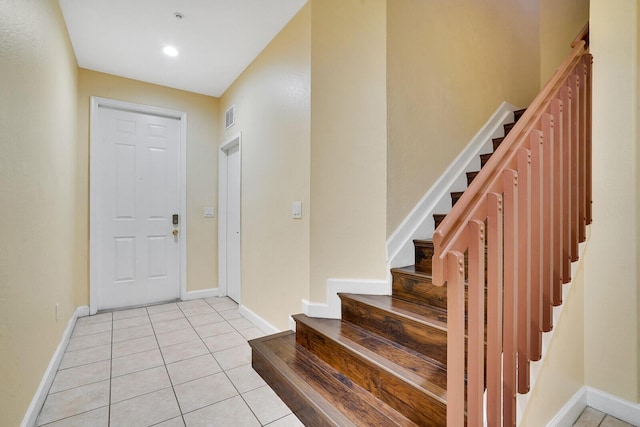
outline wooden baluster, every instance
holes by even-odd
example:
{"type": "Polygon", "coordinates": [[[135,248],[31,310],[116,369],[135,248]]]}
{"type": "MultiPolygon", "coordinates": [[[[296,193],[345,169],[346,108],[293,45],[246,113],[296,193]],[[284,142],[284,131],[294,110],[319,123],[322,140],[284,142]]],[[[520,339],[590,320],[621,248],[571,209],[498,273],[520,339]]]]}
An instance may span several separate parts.
{"type": "Polygon", "coordinates": [[[530,137],[531,159],[531,272],[531,346],[532,360],[540,360],[542,352],[542,293],[543,289],[542,272],[542,223],[542,132],[536,129],[531,132],[530,137]]]}
{"type": "Polygon", "coordinates": [[[592,63],[593,59],[590,54],[585,54],[582,58],[587,68],[586,79],[586,118],[586,224],[591,224],[592,220],[592,144],[591,146],[592,138],[591,130],[592,122],[592,63]]]}
{"type": "Polygon", "coordinates": [[[571,217],[570,221],[571,233],[571,245],[572,261],[577,261],[579,253],[578,245],[579,243],[579,216],[578,177],[579,173],[578,166],[578,160],[579,156],[578,149],[578,141],[580,137],[579,130],[579,86],[578,78],[575,74],[571,74],[568,79],[572,94],[571,103],[571,120],[570,124],[571,128],[571,182],[570,186],[571,190],[571,217]]]}
{"type": "Polygon", "coordinates": [[[503,258],[504,313],[503,334],[503,419],[504,425],[516,426],[516,398],[517,334],[518,278],[518,221],[519,217],[518,202],[518,173],[514,170],[508,169],[503,172],[503,214],[504,220],[503,239],[504,243],[503,258]]]}
{"type": "Polygon", "coordinates": [[[578,194],[579,211],[578,220],[579,220],[578,229],[579,242],[584,242],[586,238],[586,84],[586,67],[582,61],[576,67],[576,75],[578,78],[578,93],[579,97],[578,108],[578,126],[579,130],[578,137],[578,194]]]}
{"type": "Polygon", "coordinates": [[[500,194],[494,193],[488,193],[486,197],[487,209],[487,244],[488,248],[487,259],[488,264],[487,305],[487,415],[488,426],[501,426],[502,413],[501,409],[502,399],[501,372],[502,358],[502,330],[503,326],[502,313],[503,283],[502,276],[503,272],[502,259],[503,225],[502,198],[500,194]]]}
{"type": "Polygon", "coordinates": [[[467,225],[469,239],[468,260],[468,345],[467,359],[468,371],[467,396],[467,422],[468,426],[482,425],[484,409],[483,403],[484,385],[485,379],[484,375],[485,319],[484,307],[485,303],[485,235],[484,222],[477,220],[472,220],[467,225]]]}
{"type": "Polygon", "coordinates": [[[519,148],[517,161],[518,169],[518,210],[520,217],[518,224],[518,256],[519,260],[518,271],[518,361],[518,392],[522,394],[530,392],[530,370],[531,350],[530,341],[531,331],[530,326],[531,322],[530,303],[531,296],[530,273],[530,252],[531,230],[530,225],[531,211],[531,175],[531,154],[529,150],[519,148]]]}
{"type": "Polygon", "coordinates": [[[562,244],[563,229],[562,212],[562,200],[564,188],[562,184],[563,170],[563,140],[563,105],[561,99],[555,98],[550,102],[550,111],[554,118],[553,150],[554,154],[553,162],[554,176],[554,180],[552,186],[554,189],[554,196],[553,201],[554,209],[552,221],[554,225],[553,242],[554,251],[553,264],[553,288],[552,299],[554,307],[562,304],[563,249],[562,244]]]}
{"type": "Polygon", "coordinates": [[[465,422],[465,390],[464,381],[465,359],[465,324],[464,275],[464,255],[459,252],[449,252],[447,256],[447,374],[447,426],[454,427],[463,427],[465,422]]]}
{"type": "Polygon", "coordinates": [[[572,252],[571,235],[571,135],[572,131],[571,120],[571,89],[567,86],[562,86],[559,91],[560,98],[563,104],[562,150],[563,166],[562,185],[563,190],[562,197],[562,232],[563,250],[562,254],[563,270],[563,283],[567,283],[571,281],[571,262],[573,258],[572,252]]]}
{"type": "Polygon", "coordinates": [[[553,148],[554,124],[552,115],[546,113],[541,116],[541,126],[543,135],[542,170],[542,179],[543,183],[542,192],[542,257],[542,328],[543,332],[547,332],[551,330],[553,326],[553,307],[552,303],[553,285],[553,258],[554,256],[552,243],[554,230],[553,217],[553,183],[554,179],[553,162],[553,148]]]}

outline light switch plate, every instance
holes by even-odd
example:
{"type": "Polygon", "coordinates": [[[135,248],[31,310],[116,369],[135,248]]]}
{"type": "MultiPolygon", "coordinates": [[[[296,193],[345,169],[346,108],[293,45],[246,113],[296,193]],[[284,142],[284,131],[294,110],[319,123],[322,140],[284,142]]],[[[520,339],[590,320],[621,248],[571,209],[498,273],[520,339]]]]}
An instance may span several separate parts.
{"type": "Polygon", "coordinates": [[[213,207],[205,207],[204,210],[204,217],[207,218],[214,218],[215,216],[215,208],[213,207]]]}
{"type": "Polygon", "coordinates": [[[292,205],[292,218],[295,219],[301,219],[302,217],[302,203],[300,202],[293,202],[292,205]]]}

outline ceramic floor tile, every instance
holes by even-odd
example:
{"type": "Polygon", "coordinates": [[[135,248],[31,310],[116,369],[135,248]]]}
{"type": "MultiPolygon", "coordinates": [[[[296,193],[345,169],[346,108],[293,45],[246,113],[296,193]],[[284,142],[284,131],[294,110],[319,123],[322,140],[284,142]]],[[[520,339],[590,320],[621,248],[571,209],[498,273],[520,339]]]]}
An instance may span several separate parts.
{"type": "Polygon", "coordinates": [[[217,335],[233,332],[234,328],[227,322],[223,322],[215,323],[194,327],[196,331],[201,338],[205,338],[217,335]]]}
{"type": "Polygon", "coordinates": [[[130,309],[118,311],[113,312],[113,321],[124,319],[135,317],[144,316],[148,315],[146,308],[140,307],[141,308],[130,309]]]}
{"type": "Polygon", "coordinates": [[[199,338],[198,334],[192,329],[194,328],[190,328],[162,334],[158,334],[156,335],[158,343],[162,347],[164,347],[192,341],[198,340],[199,338]]]}
{"type": "Polygon", "coordinates": [[[160,334],[193,327],[186,318],[180,318],[172,320],[159,322],[154,322],[153,326],[153,330],[154,330],[156,334],[160,334]]]}
{"type": "Polygon", "coordinates": [[[604,419],[600,425],[600,427],[634,427],[633,425],[614,417],[610,415],[607,415],[604,419]]]}
{"type": "Polygon", "coordinates": [[[595,427],[599,426],[601,422],[604,418],[605,414],[601,412],[590,407],[586,407],[574,425],[578,427],[595,427]]]}
{"type": "Polygon", "coordinates": [[[147,351],[158,348],[158,344],[154,336],[148,336],[150,337],[145,337],[133,339],[116,343],[113,344],[112,351],[113,357],[120,357],[128,355],[142,352],[147,351]]]}
{"type": "Polygon", "coordinates": [[[104,360],[107,360],[111,358],[111,345],[107,344],[101,346],[66,352],[63,357],[59,369],[65,369],[88,364],[104,360]]]}
{"type": "Polygon", "coordinates": [[[147,311],[149,315],[164,312],[178,310],[180,309],[176,303],[165,303],[167,304],[162,304],[150,306],[147,307],[147,311]]]}
{"type": "Polygon", "coordinates": [[[207,354],[209,351],[203,342],[199,339],[194,341],[160,348],[166,364],[182,360],[191,358],[205,354],[207,354]]]}
{"type": "Polygon", "coordinates": [[[81,336],[75,337],[70,339],[66,351],[72,351],[84,349],[109,344],[111,343],[111,332],[105,332],[81,336]]]}
{"type": "Polygon", "coordinates": [[[224,318],[226,320],[230,320],[242,318],[244,317],[239,313],[238,309],[229,309],[231,310],[221,311],[219,312],[220,316],[224,318]]]}
{"type": "Polygon", "coordinates": [[[150,323],[140,326],[132,327],[121,329],[114,329],[113,334],[113,342],[120,342],[143,337],[149,336],[153,336],[154,332],[152,327],[150,323]]]}
{"type": "Polygon", "coordinates": [[[183,420],[182,416],[180,416],[175,418],[156,424],[154,424],[153,427],[185,427],[185,424],[183,420]]]}
{"type": "Polygon", "coordinates": [[[116,403],[128,399],[163,389],[171,386],[165,367],[163,366],[129,374],[112,379],[111,384],[111,404],[116,403]]]}
{"type": "Polygon", "coordinates": [[[173,385],[181,384],[190,381],[217,373],[221,371],[221,368],[211,354],[207,354],[201,356],[173,363],[166,366],[173,385]]]}
{"type": "Polygon", "coordinates": [[[211,307],[205,303],[205,305],[191,308],[182,309],[183,314],[188,317],[191,316],[195,316],[216,313],[216,311],[211,307]]]}
{"type": "Polygon", "coordinates": [[[225,305],[232,304],[236,307],[237,307],[237,305],[234,301],[227,297],[211,297],[213,298],[208,298],[204,300],[205,302],[214,308],[225,305]]]}
{"type": "Polygon", "coordinates": [[[184,415],[185,422],[187,427],[233,426],[236,427],[253,427],[260,426],[259,422],[241,397],[237,396],[229,399],[206,407],[184,415]]]}
{"type": "Polygon", "coordinates": [[[237,318],[239,319],[234,319],[228,320],[228,324],[229,323],[237,330],[239,330],[253,328],[256,326],[254,324],[245,318],[237,318]]]}
{"type": "Polygon", "coordinates": [[[177,319],[185,317],[183,313],[179,310],[174,310],[161,312],[152,314],[149,316],[152,322],[154,323],[177,319]]]}
{"type": "Polygon", "coordinates": [[[183,414],[187,413],[229,398],[238,394],[235,388],[223,372],[222,372],[175,386],[174,389],[181,409],[183,414]]]}
{"type": "Polygon", "coordinates": [[[36,424],[41,425],[66,418],[86,412],[108,405],[109,401],[109,380],[87,385],[48,395],[41,411],[37,419],[36,424]]]}
{"type": "Polygon", "coordinates": [[[105,360],[89,364],[58,371],[48,393],[54,393],[85,385],[110,379],[110,374],[111,360],[105,360]]]}
{"type": "Polygon", "coordinates": [[[252,340],[257,338],[264,337],[266,334],[258,328],[254,327],[251,328],[239,330],[239,333],[247,340],[252,340]]]}
{"type": "Polygon", "coordinates": [[[266,385],[266,383],[258,373],[253,369],[251,365],[244,365],[237,368],[230,369],[225,372],[240,394],[262,387],[266,385]]]}
{"type": "Polygon", "coordinates": [[[258,419],[264,425],[281,418],[291,413],[291,411],[270,387],[266,386],[241,394],[242,396],[258,419]]]}
{"type": "Polygon", "coordinates": [[[238,304],[230,300],[224,302],[218,303],[212,307],[214,308],[214,309],[219,312],[234,309],[238,309],[238,304]]]}
{"type": "Polygon", "coordinates": [[[159,349],[154,349],[148,351],[132,354],[126,356],[114,358],[112,360],[112,377],[116,377],[164,365],[164,362],[159,349]]]}
{"type": "Polygon", "coordinates": [[[71,337],[78,337],[93,334],[105,332],[110,332],[112,328],[112,322],[98,322],[100,323],[84,324],[76,324],[73,332],[71,337]]]}
{"type": "Polygon", "coordinates": [[[189,316],[188,319],[192,326],[199,326],[207,324],[216,323],[226,320],[216,312],[215,313],[193,316],[189,316]]]}
{"type": "Polygon", "coordinates": [[[110,427],[125,427],[148,426],[172,419],[180,415],[180,410],[173,391],[170,387],[158,391],[133,398],[111,405],[110,427]]]}
{"type": "Polygon", "coordinates": [[[304,425],[294,414],[290,414],[273,422],[266,425],[269,427],[304,427],[304,425]]]}
{"type": "Polygon", "coordinates": [[[83,413],[67,418],[51,423],[45,425],[44,427],[84,427],[88,426],[95,427],[108,427],[109,421],[109,406],[105,406],[100,408],[83,413]]]}
{"type": "Polygon", "coordinates": [[[249,345],[245,345],[225,350],[220,351],[213,354],[216,359],[222,368],[225,370],[249,364],[251,361],[251,350],[249,345]]]}
{"type": "Polygon", "coordinates": [[[113,329],[116,330],[127,328],[137,327],[141,326],[150,325],[151,323],[149,317],[145,315],[146,316],[139,316],[121,319],[113,321],[113,329]]]}
{"type": "Polygon", "coordinates": [[[79,317],[76,322],[76,324],[85,325],[98,323],[105,322],[112,322],[112,313],[103,313],[90,316],[79,317]]]}
{"type": "Polygon", "coordinates": [[[248,342],[239,332],[233,331],[234,332],[214,336],[202,339],[203,341],[212,353],[244,345],[248,342]]]}
{"type": "Polygon", "coordinates": [[[208,305],[204,300],[200,299],[195,299],[197,300],[181,301],[177,303],[181,310],[190,309],[192,309],[198,307],[205,307],[208,305]]]}

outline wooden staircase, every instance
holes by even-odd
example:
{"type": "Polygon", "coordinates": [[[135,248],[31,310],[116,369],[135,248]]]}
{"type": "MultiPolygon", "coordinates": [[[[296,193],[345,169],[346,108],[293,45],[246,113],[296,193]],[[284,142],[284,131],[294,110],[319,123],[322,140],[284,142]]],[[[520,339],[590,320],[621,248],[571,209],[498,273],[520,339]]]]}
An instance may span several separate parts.
{"type": "MultiPolygon", "coordinates": [[[[250,341],[253,354],[253,366],[306,426],[441,426],[446,425],[447,301],[447,287],[433,285],[431,278],[431,265],[434,252],[433,242],[428,240],[415,240],[415,265],[392,269],[392,296],[341,294],[342,320],[313,318],[301,314],[294,316],[297,332],[288,331],[250,341]]],[[[452,192],[452,206],[456,203],[463,192],[452,192]]],[[[446,215],[438,214],[434,216],[436,228],[446,215]]],[[[494,152],[505,138],[495,138],[493,142],[494,152]]],[[[515,122],[523,115],[524,109],[514,112],[515,122]]],[[[478,172],[468,172],[468,185],[478,172]]],[[[481,155],[483,166],[492,154],[481,155]]],[[[506,135],[513,126],[512,122],[504,126],[506,135]]]]}

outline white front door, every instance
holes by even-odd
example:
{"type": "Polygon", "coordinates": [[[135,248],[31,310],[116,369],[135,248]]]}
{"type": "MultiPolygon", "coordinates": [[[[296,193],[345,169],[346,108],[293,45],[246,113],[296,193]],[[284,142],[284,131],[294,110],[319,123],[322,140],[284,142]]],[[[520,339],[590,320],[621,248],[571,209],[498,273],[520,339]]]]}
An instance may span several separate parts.
{"type": "Polygon", "coordinates": [[[125,307],[177,299],[180,295],[180,234],[186,230],[182,225],[183,219],[179,217],[181,194],[181,119],[121,108],[109,105],[95,104],[92,112],[91,161],[91,266],[92,310],[125,307]]]}
{"type": "Polygon", "coordinates": [[[236,302],[240,302],[241,282],[241,268],[240,259],[241,255],[240,214],[240,157],[239,144],[227,151],[227,231],[227,295],[236,302]]]}

